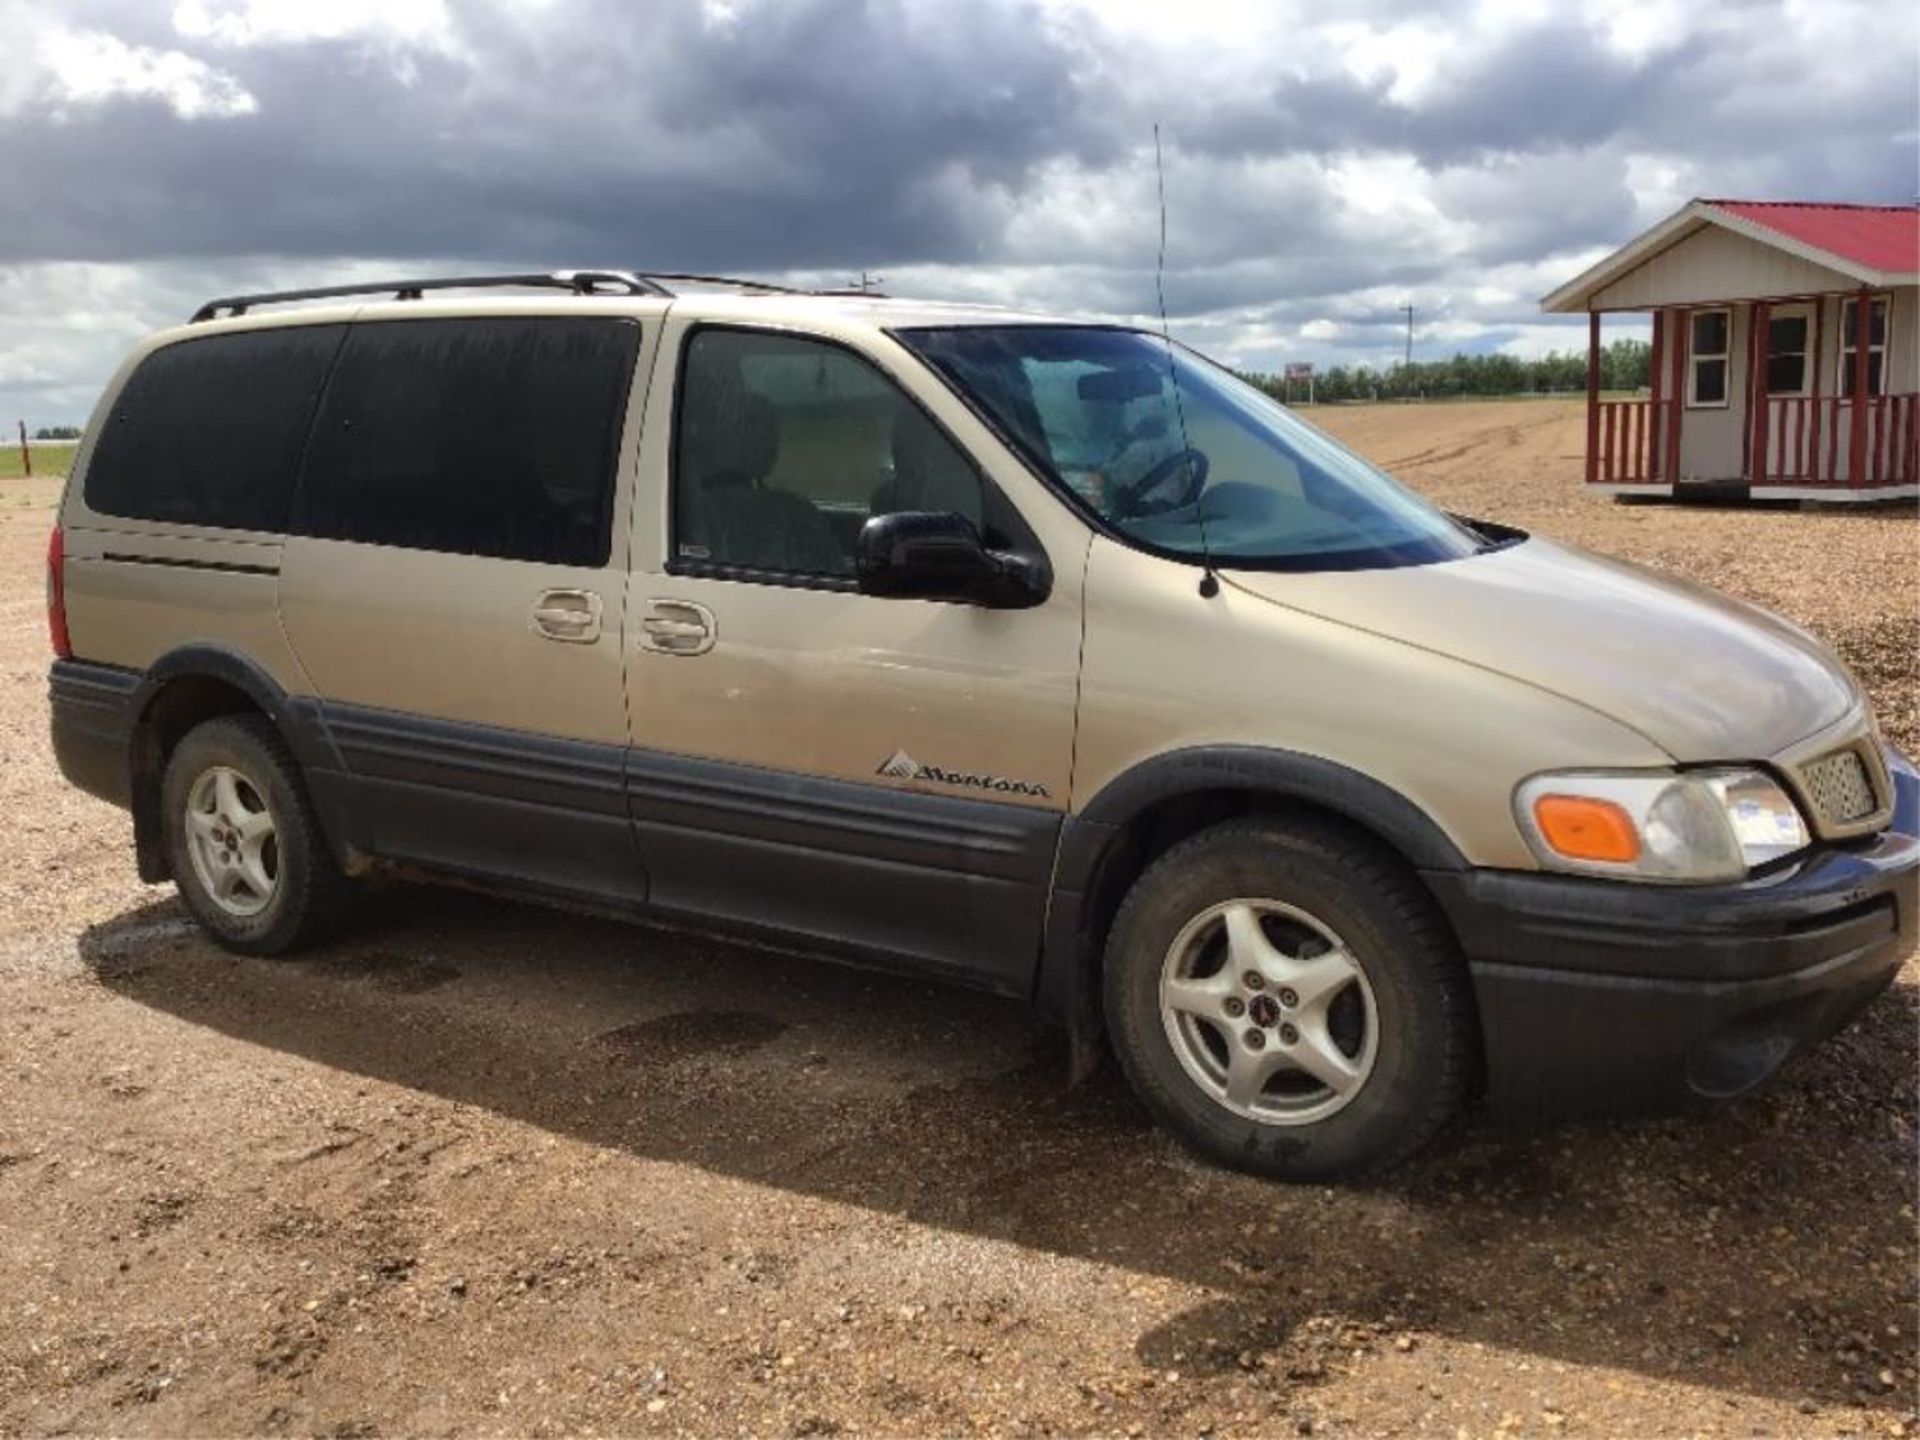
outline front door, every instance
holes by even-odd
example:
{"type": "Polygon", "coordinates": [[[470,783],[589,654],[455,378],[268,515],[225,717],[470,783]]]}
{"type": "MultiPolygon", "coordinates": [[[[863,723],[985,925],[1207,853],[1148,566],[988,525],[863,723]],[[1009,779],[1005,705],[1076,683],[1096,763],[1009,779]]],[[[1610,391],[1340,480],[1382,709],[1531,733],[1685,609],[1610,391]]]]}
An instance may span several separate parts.
{"type": "Polygon", "coordinates": [[[627,501],[617,461],[632,448],[625,421],[644,330],[639,320],[575,316],[399,319],[353,325],[320,405],[281,575],[281,611],[288,639],[312,685],[345,771],[314,782],[358,847],[384,857],[485,876],[527,887],[639,903],[646,890],[625,811],[622,768],[628,739],[621,653],[627,501]]]}
{"type": "MultiPolygon", "coordinates": [[[[1058,514],[1024,514],[954,439],[949,426],[986,433],[948,397],[913,398],[869,357],[822,336],[680,323],[662,341],[662,381],[655,386],[642,471],[669,476],[668,497],[637,524],[631,599],[632,808],[656,907],[861,952],[898,956],[1004,990],[1023,992],[1032,980],[1058,823],[1067,805],[1077,688],[1085,530],[1058,514]],[[853,589],[853,542],[864,519],[893,510],[959,511],[996,544],[1044,548],[1055,575],[1049,599],[1025,611],[862,596],[853,589]]],[[[1023,471],[1030,512],[1046,502],[1023,471]]]]}

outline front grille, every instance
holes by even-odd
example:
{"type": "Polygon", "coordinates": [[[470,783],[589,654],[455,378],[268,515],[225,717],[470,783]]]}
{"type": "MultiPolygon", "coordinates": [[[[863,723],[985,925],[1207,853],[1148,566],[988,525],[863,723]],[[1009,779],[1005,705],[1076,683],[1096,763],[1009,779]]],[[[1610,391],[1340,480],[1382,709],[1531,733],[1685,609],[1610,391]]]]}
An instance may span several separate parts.
{"type": "Polygon", "coordinates": [[[1842,826],[1865,819],[1876,811],[1878,803],[1866,765],[1857,750],[1845,749],[1827,755],[1804,766],[1801,772],[1809,795],[1823,822],[1830,826],[1842,826]]]}

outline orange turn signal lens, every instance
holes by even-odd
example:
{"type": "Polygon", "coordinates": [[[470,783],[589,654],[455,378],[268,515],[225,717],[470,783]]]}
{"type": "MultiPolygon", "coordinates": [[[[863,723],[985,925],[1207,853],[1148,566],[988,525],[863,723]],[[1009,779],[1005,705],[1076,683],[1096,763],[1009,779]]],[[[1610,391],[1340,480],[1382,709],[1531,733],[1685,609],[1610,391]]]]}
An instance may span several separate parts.
{"type": "Polygon", "coordinates": [[[1632,863],[1641,853],[1640,839],[1633,820],[1621,806],[1609,801],[1579,796],[1552,794],[1541,796],[1534,804],[1534,817],[1540,834],[1554,851],[1570,859],[1619,863],[1632,863]]]}

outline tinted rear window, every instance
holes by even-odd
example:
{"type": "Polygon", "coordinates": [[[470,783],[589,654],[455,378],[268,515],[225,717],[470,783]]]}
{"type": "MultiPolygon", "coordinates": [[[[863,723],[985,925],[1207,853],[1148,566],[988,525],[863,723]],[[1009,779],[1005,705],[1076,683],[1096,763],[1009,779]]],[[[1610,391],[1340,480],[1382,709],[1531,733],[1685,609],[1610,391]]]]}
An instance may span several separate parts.
{"type": "Polygon", "coordinates": [[[137,367],[117,399],[97,443],[84,483],[86,502],[96,513],[147,520],[259,531],[283,531],[287,527],[290,498],[317,399],[345,326],[277,328],[192,339],[154,351],[137,367]]]}
{"type": "Polygon", "coordinates": [[[324,538],[435,551],[575,565],[602,565],[608,560],[616,457],[640,331],[631,320],[541,318],[432,320],[367,323],[354,328],[341,351],[315,430],[303,483],[303,532],[324,538]]]}

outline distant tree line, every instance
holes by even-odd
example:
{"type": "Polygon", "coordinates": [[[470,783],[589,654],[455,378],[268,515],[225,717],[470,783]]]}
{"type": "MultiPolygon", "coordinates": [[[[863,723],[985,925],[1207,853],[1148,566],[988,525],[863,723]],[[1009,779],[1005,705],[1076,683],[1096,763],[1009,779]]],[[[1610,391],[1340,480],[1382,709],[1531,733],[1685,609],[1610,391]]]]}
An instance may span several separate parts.
{"type": "MultiPolygon", "coordinates": [[[[1447,360],[1421,361],[1377,371],[1368,365],[1336,366],[1316,372],[1313,389],[1316,401],[1502,396],[1585,391],[1587,360],[1584,352],[1555,352],[1529,360],[1505,354],[1457,354],[1447,360]]],[[[1650,344],[1639,339],[1617,339],[1601,351],[1601,387],[1606,390],[1635,391],[1648,385],[1650,370],[1650,344]]],[[[1244,378],[1276,397],[1287,398],[1289,388],[1279,374],[1251,373],[1244,378]]],[[[1305,381],[1294,381],[1290,398],[1302,402],[1306,393],[1305,381]]]]}
{"type": "Polygon", "coordinates": [[[78,440],[82,434],[81,428],[73,426],[49,426],[36,429],[32,438],[39,440],[78,440]]]}

